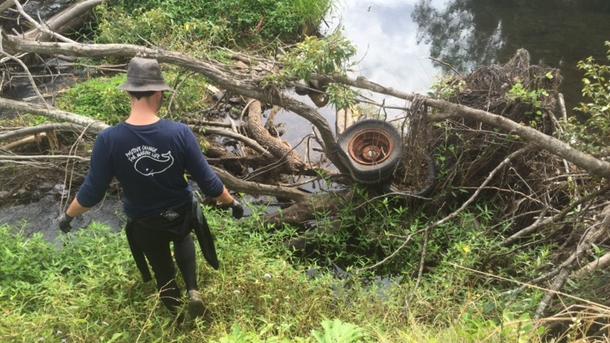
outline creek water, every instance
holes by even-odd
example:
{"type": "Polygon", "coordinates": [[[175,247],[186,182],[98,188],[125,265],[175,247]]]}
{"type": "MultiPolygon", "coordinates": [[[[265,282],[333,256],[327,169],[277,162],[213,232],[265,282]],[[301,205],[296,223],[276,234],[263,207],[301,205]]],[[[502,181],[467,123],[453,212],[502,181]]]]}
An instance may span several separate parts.
{"type": "MultiPolygon", "coordinates": [[[[562,89],[571,108],[580,100],[581,72],[576,69],[576,62],[590,55],[604,61],[605,52],[604,41],[610,39],[610,1],[604,0],[415,0],[336,0],[321,29],[325,34],[340,27],[358,49],[353,72],[385,85],[406,91],[426,93],[434,82],[444,73],[453,72],[445,65],[450,65],[461,72],[466,72],[479,65],[507,61],[518,48],[525,48],[530,52],[533,62],[561,68],[564,79],[562,89]],[[447,64],[435,63],[430,57],[447,64]]],[[[0,210],[0,222],[18,223],[23,218],[35,219],[40,227],[48,226],[50,216],[30,216],[50,207],[49,199],[43,199],[40,204],[33,204],[29,207],[0,210]]],[[[286,122],[288,128],[284,138],[294,145],[298,144],[304,135],[311,132],[311,125],[303,119],[291,113],[281,113],[277,120],[286,122]]],[[[72,2],[67,0],[31,0],[25,8],[29,11],[40,11],[43,18],[50,16],[72,2]]],[[[334,123],[334,110],[325,107],[321,112],[330,122],[334,123]]],[[[118,208],[114,202],[108,202],[108,220],[118,208]]],[[[307,98],[302,96],[302,100],[311,104],[307,98]]],[[[302,144],[297,150],[304,151],[302,144]]]]}

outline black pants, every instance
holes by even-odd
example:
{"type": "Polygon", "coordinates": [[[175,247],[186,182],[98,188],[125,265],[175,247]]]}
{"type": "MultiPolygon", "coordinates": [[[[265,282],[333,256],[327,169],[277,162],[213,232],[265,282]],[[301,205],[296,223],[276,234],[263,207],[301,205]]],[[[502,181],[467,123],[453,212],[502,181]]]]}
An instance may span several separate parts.
{"type": "Polygon", "coordinates": [[[190,233],[190,225],[183,225],[183,220],[177,219],[173,223],[161,218],[149,220],[137,220],[131,224],[131,228],[134,241],[143,252],[152,268],[160,294],[161,300],[168,309],[174,313],[181,304],[181,292],[175,280],[176,273],[170,249],[170,242],[173,242],[175,259],[183,277],[187,290],[197,290],[196,259],[194,243],[190,233]]]}

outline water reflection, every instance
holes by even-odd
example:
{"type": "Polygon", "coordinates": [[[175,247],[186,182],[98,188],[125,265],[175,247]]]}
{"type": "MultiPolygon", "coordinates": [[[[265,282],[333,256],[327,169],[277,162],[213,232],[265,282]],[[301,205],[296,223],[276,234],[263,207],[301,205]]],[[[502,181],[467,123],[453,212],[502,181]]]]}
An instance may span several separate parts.
{"type": "Polygon", "coordinates": [[[610,2],[606,0],[538,0],[534,1],[516,0],[491,1],[485,0],[451,0],[440,6],[429,0],[420,0],[411,16],[419,27],[418,41],[424,44],[429,44],[431,56],[449,63],[458,69],[467,71],[478,65],[505,61],[519,48],[525,48],[530,52],[534,63],[541,62],[552,66],[561,67],[564,78],[563,90],[574,104],[579,98],[580,80],[582,76],[576,68],[576,62],[590,55],[603,59],[604,53],[603,41],[610,40],[610,2]]]}
{"type": "Polygon", "coordinates": [[[419,44],[417,34],[419,25],[410,18],[418,2],[414,0],[345,0],[338,1],[332,13],[327,19],[329,26],[328,30],[333,30],[340,25],[343,29],[344,33],[358,48],[357,65],[354,73],[360,74],[374,81],[393,87],[409,91],[426,92],[435,80],[439,72],[429,59],[430,53],[430,44],[419,44]]]}

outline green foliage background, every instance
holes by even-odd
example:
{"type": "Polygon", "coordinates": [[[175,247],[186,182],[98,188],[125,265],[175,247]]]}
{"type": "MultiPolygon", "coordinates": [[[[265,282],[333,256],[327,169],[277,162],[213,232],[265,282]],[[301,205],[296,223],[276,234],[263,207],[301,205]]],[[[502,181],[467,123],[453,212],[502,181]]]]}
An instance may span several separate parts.
{"type": "Polygon", "coordinates": [[[331,0],[154,0],[150,1],[140,0],[116,0],[99,9],[99,42],[119,42],[148,44],[152,43],[168,48],[195,48],[213,45],[234,45],[239,43],[241,47],[270,42],[277,39],[286,42],[298,41],[304,34],[313,34],[331,6],[331,0]]]}

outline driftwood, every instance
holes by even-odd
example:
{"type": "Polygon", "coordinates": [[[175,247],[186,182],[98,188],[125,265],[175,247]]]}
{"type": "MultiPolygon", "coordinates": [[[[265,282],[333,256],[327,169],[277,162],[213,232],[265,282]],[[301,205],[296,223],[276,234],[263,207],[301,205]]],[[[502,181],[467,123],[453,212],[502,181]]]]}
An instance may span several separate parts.
{"type": "Polygon", "coordinates": [[[94,131],[101,131],[109,127],[107,124],[87,117],[53,108],[48,108],[43,106],[31,104],[24,102],[12,100],[4,98],[0,98],[0,108],[22,113],[30,113],[45,116],[56,120],[70,122],[81,126],[88,127],[94,131]]]}
{"type": "Polygon", "coordinates": [[[55,36],[51,32],[62,34],[78,28],[89,18],[88,14],[91,10],[105,1],[106,0],[86,0],[74,4],[47,20],[43,25],[46,30],[41,30],[37,28],[30,30],[24,34],[24,39],[35,40],[48,40],[55,36]]]}
{"type": "Polygon", "coordinates": [[[32,135],[45,132],[54,131],[71,131],[82,130],[83,128],[82,126],[74,124],[60,124],[56,123],[54,124],[46,124],[38,126],[19,129],[3,133],[0,133],[0,142],[7,140],[19,138],[25,136],[32,135]]]}

